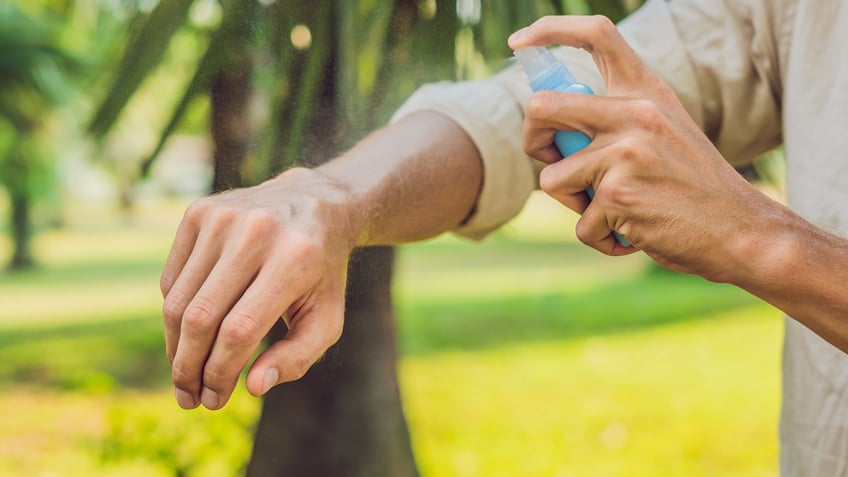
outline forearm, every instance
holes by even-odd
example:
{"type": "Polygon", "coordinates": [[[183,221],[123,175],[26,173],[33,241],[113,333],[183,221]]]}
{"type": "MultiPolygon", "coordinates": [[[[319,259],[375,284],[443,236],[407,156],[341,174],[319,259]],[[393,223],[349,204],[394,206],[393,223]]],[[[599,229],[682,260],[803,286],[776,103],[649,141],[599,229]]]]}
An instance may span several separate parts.
{"type": "Polygon", "coordinates": [[[775,205],[771,213],[766,213],[756,221],[762,223],[755,237],[749,233],[745,244],[740,243],[737,255],[740,261],[745,260],[748,264],[738,269],[743,272],[731,281],[773,305],[800,322],[841,350],[848,352],[848,292],[846,288],[848,281],[848,240],[818,228],[780,205],[775,205]]]}
{"type": "Polygon", "coordinates": [[[446,116],[432,112],[419,112],[411,115],[398,122],[373,133],[340,157],[315,170],[341,185],[348,193],[343,212],[350,223],[350,230],[356,245],[394,244],[424,239],[457,227],[470,215],[480,191],[483,177],[483,166],[478,150],[463,130],[446,116]]]}

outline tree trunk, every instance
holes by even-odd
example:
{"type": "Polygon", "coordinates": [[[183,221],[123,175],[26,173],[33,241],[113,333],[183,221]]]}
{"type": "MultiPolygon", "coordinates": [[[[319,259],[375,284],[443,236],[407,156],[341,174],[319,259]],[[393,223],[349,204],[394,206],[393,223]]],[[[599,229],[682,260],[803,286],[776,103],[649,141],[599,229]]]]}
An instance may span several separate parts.
{"type": "Polygon", "coordinates": [[[30,248],[31,229],[30,210],[30,199],[25,194],[11,193],[10,195],[12,210],[12,235],[14,247],[13,256],[9,264],[9,268],[13,270],[23,270],[34,266],[30,248]]]}
{"type": "Polygon", "coordinates": [[[242,60],[217,73],[211,81],[211,127],[214,146],[214,170],[212,192],[218,192],[242,186],[241,168],[247,158],[252,138],[250,113],[249,109],[251,90],[251,68],[249,50],[244,47],[242,60]]]}
{"type": "MultiPolygon", "coordinates": [[[[402,408],[396,372],[397,359],[391,293],[393,250],[388,247],[361,249],[353,255],[348,272],[345,327],[342,338],[301,380],[278,386],[266,395],[255,438],[253,453],[247,472],[248,477],[292,476],[297,477],[414,477],[418,475],[402,408]]],[[[309,52],[326,51],[329,55],[320,75],[320,86],[310,98],[301,93],[296,101],[309,101],[310,113],[301,128],[293,128],[280,120],[280,126],[292,129],[277,132],[290,141],[302,144],[295,159],[306,165],[315,165],[337,154],[343,141],[337,131],[343,130],[344,113],[338,85],[338,41],[331,41],[331,47],[313,44],[309,52]],[[303,138],[293,138],[289,133],[293,130],[303,131],[303,138]]],[[[270,334],[273,341],[285,335],[285,327],[279,324],[270,334]]],[[[315,33],[313,41],[328,41],[329,36],[315,33]]],[[[283,157],[284,162],[293,162],[291,157],[283,157]]]]}
{"type": "MultiPolygon", "coordinates": [[[[266,396],[247,475],[251,477],[275,477],[279,476],[316,477],[405,477],[418,475],[403,414],[395,368],[397,359],[390,291],[393,251],[389,246],[359,250],[351,263],[347,296],[345,330],[339,343],[299,381],[278,386],[266,396]]],[[[274,332],[274,340],[285,334],[285,326],[278,326],[274,332]]]]}

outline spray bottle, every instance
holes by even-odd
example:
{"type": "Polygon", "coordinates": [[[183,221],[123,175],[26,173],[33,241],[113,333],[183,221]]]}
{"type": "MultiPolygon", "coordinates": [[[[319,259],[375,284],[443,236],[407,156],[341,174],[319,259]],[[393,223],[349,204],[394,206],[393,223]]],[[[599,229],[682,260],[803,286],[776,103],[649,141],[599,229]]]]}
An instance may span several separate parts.
{"type": "MultiPolygon", "coordinates": [[[[522,66],[530,82],[531,89],[535,91],[548,90],[588,94],[594,94],[591,88],[584,84],[577,82],[566,66],[557,60],[549,50],[541,47],[524,47],[513,52],[522,66]]],[[[579,131],[556,131],[554,138],[554,144],[562,155],[566,157],[588,146],[591,141],[587,135],[579,131]]],[[[625,246],[630,246],[629,242],[620,234],[613,232],[619,243],[625,246]]],[[[594,196],[594,189],[590,187],[585,191],[591,200],[594,196]]]]}

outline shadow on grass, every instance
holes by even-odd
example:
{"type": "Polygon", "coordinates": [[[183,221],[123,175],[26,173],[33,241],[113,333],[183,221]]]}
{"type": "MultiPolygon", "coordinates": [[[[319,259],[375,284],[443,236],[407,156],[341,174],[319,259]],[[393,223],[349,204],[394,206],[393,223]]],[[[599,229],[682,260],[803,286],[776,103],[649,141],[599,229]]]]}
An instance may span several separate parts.
{"type": "Polygon", "coordinates": [[[118,386],[129,388],[143,389],[165,386],[170,382],[170,370],[164,351],[164,340],[162,335],[161,320],[158,316],[128,316],[109,321],[70,325],[59,325],[36,328],[0,330],[0,389],[23,384],[27,385],[65,389],[82,389],[92,391],[108,391],[118,386]]]}
{"type": "Polygon", "coordinates": [[[564,293],[529,296],[510,296],[497,299],[455,300],[434,302],[410,301],[398,304],[401,350],[407,355],[418,355],[447,350],[465,350],[495,347],[520,341],[551,340],[623,332],[674,322],[703,318],[722,311],[755,304],[755,298],[735,287],[707,282],[701,278],[662,271],[652,271],[638,278],[569,295],[564,293]]]}
{"type": "Polygon", "coordinates": [[[90,283],[96,285],[106,280],[131,276],[150,276],[157,279],[163,267],[161,263],[143,259],[134,260],[130,259],[118,261],[104,261],[76,263],[46,266],[37,264],[33,269],[14,272],[0,269],[0,286],[9,287],[23,287],[36,286],[45,287],[70,283],[90,283]]]}

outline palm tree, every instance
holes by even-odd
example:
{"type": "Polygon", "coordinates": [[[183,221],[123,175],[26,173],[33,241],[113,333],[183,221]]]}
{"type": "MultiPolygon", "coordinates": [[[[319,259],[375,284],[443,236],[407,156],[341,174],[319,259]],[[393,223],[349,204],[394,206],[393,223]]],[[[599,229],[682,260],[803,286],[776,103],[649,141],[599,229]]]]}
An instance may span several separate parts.
{"type": "Polygon", "coordinates": [[[0,186],[6,189],[11,203],[11,227],[14,249],[9,265],[10,269],[26,269],[34,264],[29,245],[32,233],[30,216],[33,202],[38,195],[50,188],[48,183],[50,157],[44,142],[39,135],[44,125],[44,121],[51,109],[61,102],[67,86],[64,74],[72,64],[70,57],[59,49],[51,29],[46,25],[29,18],[12,5],[0,5],[0,186]]]}
{"type": "MultiPolygon", "coordinates": [[[[168,135],[174,131],[193,97],[210,94],[215,161],[214,191],[249,184],[298,163],[313,164],[331,158],[380,122],[421,82],[454,78],[476,67],[472,64],[456,64],[458,35],[466,40],[463,46],[501,59],[508,54],[504,40],[511,31],[546,13],[563,13],[567,6],[585,13],[600,11],[580,0],[519,2],[491,0],[481,7],[480,0],[395,0],[391,2],[316,0],[310,3],[293,0],[264,1],[222,0],[222,23],[209,37],[209,45],[163,132],[161,141],[141,167],[145,174],[168,135]],[[249,106],[258,98],[271,112],[258,127],[244,127],[257,122],[249,106]]],[[[314,476],[417,476],[395,374],[396,353],[390,290],[393,252],[389,247],[358,250],[350,264],[344,337],[302,380],[277,387],[266,396],[247,475],[258,477],[282,475],[314,476]]],[[[106,133],[145,75],[154,68],[170,37],[185,22],[192,0],[160,0],[130,41],[111,88],[94,117],[90,129],[99,136],[106,133]]],[[[608,0],[602,4],[615,17],[627,11],[624,1],[608,0]]],[[[282,325],[271,332],[271,339],[279,339],[286,330],[282,325]]]]}

